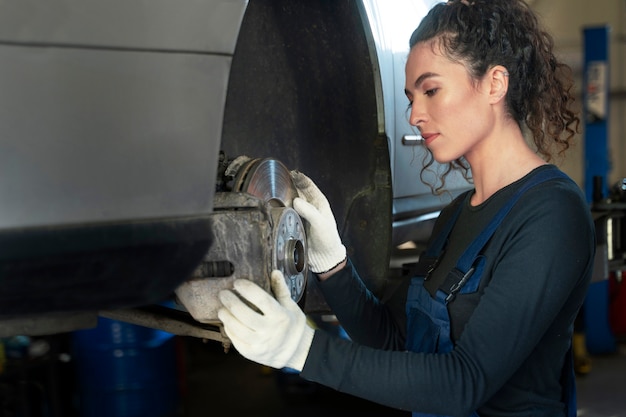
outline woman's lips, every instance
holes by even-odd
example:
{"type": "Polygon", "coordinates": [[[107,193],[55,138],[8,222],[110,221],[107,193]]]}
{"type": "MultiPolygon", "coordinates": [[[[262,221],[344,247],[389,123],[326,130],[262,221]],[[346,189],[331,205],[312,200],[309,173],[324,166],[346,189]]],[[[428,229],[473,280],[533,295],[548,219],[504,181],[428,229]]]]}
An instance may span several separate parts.
{"type": "Polygon", "coordinates": [[[435,140],[439,135],[438,133],[422,133],[421,135],[424,140],[424,144],[427,146],[435,140]]]}

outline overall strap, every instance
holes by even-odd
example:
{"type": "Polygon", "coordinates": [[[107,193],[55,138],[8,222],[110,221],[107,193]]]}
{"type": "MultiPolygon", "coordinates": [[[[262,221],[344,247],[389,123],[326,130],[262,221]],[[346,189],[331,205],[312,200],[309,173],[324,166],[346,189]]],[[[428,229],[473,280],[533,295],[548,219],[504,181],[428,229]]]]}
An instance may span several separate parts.
{"type": "Polygon", "coordinates": [[[411,277],[416,276],[426,277],[434,269],[444,250],[448,240],[448,237],[452,230],[460,214],[465,203],[470,195],[470,190],[460,195],[452,204],[457,204],[451,216],[445,224],[442,229],[434,238],[430,243],[425,251],[421,253],[418,262],[403,265],[403,271],[402,275],[411,277]]]}
{"type": "Polygon", "coordinates": [[[431,243],[424,253],[427,257],[438,257],[445,248],[448,238],[465,204],[471,193],[471,190],[467,191],[457,198],[458,204],[449,220],[445,224],[440,232],[431,243]]]}
{"type": "Polygon", "coordinates": [[[567,179],[568,177],[557,168],[542,170],[534,175],[520,187],[501,209],[495,215],[488,225],[468,247],[460,257],[455,268],[449,273],[441,288],[447,295],[446,301],[451,301],[469,279],[474,272],[475,268],[475,261],[479,256],[480,252],[491,238],[498,227],[524,193],[531,188],[544,182],[553,179],[562,178],[567,179]]]}

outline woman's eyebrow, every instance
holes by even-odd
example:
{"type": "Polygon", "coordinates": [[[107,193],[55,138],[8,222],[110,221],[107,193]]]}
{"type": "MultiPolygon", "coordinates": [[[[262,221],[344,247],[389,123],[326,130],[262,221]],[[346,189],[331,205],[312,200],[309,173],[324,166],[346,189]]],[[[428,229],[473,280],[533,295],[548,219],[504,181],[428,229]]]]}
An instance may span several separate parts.
{"type": "Polygon", "coordinates": [[[426,79],[438,76],[440,75],[432,72],[428,72],[421,74],[416,80],[413,87],[418,88],[420,87],[420,86],[426,79]]]}

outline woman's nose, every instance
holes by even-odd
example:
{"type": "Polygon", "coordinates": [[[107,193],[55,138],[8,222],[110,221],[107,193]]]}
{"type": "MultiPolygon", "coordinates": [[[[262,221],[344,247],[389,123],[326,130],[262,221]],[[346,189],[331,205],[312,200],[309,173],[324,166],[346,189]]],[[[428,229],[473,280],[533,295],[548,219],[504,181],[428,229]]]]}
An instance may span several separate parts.
{"type": "Polygon", "coordinates": [[[418,126],[424,122],[426,118],[424,113],[420,108],[419,104],[418,104],[414,101],[411,105],[409,117],[409,123],[413,126],[417,127],[418,128],[421,126],[418,126]]]}

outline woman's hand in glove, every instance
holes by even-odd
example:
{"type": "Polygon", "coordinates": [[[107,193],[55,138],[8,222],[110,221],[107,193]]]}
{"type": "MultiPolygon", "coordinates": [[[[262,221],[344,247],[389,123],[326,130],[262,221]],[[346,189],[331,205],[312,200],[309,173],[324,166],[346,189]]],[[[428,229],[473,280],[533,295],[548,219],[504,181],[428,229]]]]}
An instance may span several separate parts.
{"type": "Polygon", "coordinates": [[[292,299],[282,273],[275,269],[271,274],[271,287],[276,299],[253,282],[243,279],[234,280],[234,288],[238,295],[230,290],[220,291],[219,298],[223,305],[218,312],[218,317],[223,323],[225,332],[239,353],[252,361],[278,369],[286,367],[301,371],[308,355],[315,331],[307,323],[306,316],[292,299]],[[258,309],[252,308],[239,298],[241,297],[258,309]]]}
{"type": "Polygon", "coordinates": [[[291,171],[291,176],[295,186],[298,191],[299,197],[293,200],[293,207],[297,213],[309,223],[307,230],[307,239],[308,247],[307,251],[309,268],[313,273],[323,274],[340,265],[346,258],[346,249],[341,240],[338,232],[336,222],[329,203],[324,195],[309,177],[297,171],[291,171]]]}

